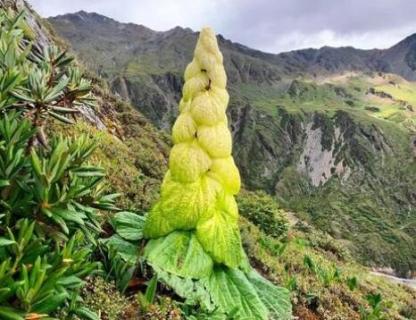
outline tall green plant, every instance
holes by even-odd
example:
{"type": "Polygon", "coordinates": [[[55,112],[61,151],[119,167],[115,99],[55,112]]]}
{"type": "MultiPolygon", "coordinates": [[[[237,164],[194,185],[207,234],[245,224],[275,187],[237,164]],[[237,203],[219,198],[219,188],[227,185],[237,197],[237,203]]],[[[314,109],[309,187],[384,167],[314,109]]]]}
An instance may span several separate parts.
{"type": "Polygon", "coordinates": [[[209,311],[220,312],[224,317],[236,319],[290,319],[291,309],[288,293],[286,289],[276,287],[256,273],[249,265],[241,244],[238,222],[238,209],[234,197],[240,190],[240,176],[231,154],[232,148],[231,134],[228,128],[226,112],[229,97],[226,88],[226,75],[223,65],[223,59],[214,32],[208,27],[201,31],[195,50],[194,59],[186,68],[182,99],[179,105],[180,114],[173,127],[173,147],[170,154],[168,171],[162,184],[160,200],[155,204],[148,216],[144,229],[144,235],[151,239],[144,250],[148,262],[158,274],[160,280],[172,287],[191,304],[198,304],[209,311]]]}

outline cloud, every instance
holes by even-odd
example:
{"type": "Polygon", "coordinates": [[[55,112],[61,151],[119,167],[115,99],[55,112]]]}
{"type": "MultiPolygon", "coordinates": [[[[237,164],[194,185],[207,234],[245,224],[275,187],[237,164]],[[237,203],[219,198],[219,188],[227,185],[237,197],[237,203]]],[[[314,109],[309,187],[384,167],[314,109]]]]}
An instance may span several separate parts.
{"type": "Polygon", "coordinates": [[[43,16],[47,17],[82,10],[90,12],[96,12],[110,17],[122,22],[132,22],[145,25],[156,30],[167,30],[179,25],[192,28],[197,29],[206,24],[221,25],[221,18],[227,18],[223,14],[219,14],[224,6],[227,6],[227,1],[185,0],[123,0],[119,1],[109,0],[91,0],[87,1],[81,0],[29,0],[30,4],[43,16]]]}
{"type": "Polygon", "coordinates": [[[141,24],[156,30],[166,30],[179,25],[197,30],[206,25],[211,25],[219,33],[230,39],[252,47],[270,52],[279,52],[307,47],[336,46],[354,46],[360,48],[384,48],[395,44],[406,36],[416,32],[416,22],[413,15],[416,10],[416,0],[377,0],[371,1],[353,0],[226,0],[90,0],[28,0],[42,16],[50,16],[83,10],[100,13],[120,21],[141,24]]]}
{"type": "Polygon", "coordinates": [[[267,52],[278,52],[309,48],[319,48],[325,46],[337,47],[346,46],[350,46],[363,49],[386,48],[395,44],[416,31],[416,25],[410,25],[389,30],[383,30],[348,33],[337,33],[332,30],[328,29],[321,30],[314,33],[304,33],[296,31],[277,37],[273,41],[272,39],[261,48],[267,52]]]}

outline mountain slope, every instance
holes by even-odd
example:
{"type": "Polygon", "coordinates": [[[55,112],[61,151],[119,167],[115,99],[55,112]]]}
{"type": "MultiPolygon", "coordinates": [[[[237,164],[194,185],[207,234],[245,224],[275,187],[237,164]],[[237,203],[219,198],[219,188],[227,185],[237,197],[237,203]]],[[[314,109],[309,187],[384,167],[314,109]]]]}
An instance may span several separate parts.
{"type": "MultiPolygon", "coordinates": [[[[352,48],[334,48],[308,49],[275,55],[259,52],[218,36],[229,80],[230,101],[229,114],[234,141],[234,153],[246,186],[251,189],[262,189],[276,195],[284,206],[296,211],[300,216],[345,242],[361,261],[373,265],[391,266],[404,275],[416,269],[416,254],[413,249],[416,245],[416,198],[414,187],[416,180],[415,148],[416,116],[416,85],[399,76],[385,73],[396,72],[412,80],[414,76],[411,58],[416,38],[410,37],[388,50],[359,50],[352,48]]],[[[74,50],[87,66],[109,81],[112,91],[129,101],[156,125],[168,131],[177,112],[177,105],[183,81],[182,76],[185,65],[190,60],[197,33],[178,27],[165,32],[156,32],[141,26],[119,23],[113,20],[93,13],[80,12],[48,19],[59,34],[70,42],[74,50]]]]}

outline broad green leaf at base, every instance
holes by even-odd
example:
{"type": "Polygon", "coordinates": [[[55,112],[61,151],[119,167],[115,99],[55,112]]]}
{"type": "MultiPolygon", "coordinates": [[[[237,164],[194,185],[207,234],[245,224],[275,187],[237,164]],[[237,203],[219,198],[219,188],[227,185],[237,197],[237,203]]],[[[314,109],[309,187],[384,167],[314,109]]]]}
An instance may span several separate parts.
{"type": "Polygon", "coordinates": [[[269,312],[269,319],[278,320],[288,320],[292,318],[292,307],[290,299],[290,295],[289,291],[285,288],[280,287],[276,286],[263,277],[254,270],[247,274],[248,279],[255,288],[258,294],[264,305],[268,308],[269,312]]]}
{"type": "Polygon", "coordinates": [[[188,277],[180,277],[156,267],[155,270],[159,277],[159,280],[174,290],[174,292],[185,299],[185,304],[197,306],[198,304],[202,309],[202,314],[208,314],[204,319],[211,319],[210,315],[214,316],[211,318],[242,320],[288,320],[292,318],[292,310],[289,292],[287,289],[276,286],[264,278],[253,269],[248,272],[245,272],[239,269],[232,269],[225,266],[215,266],[210,276],[198,280],[194,280],[188,277]]]}
{"type": "Polygon", "coordinates": [[[203,280],[204,283],[215,305],[219,307],[220,310],[230,315],[232,314],[235,319],[244,320],[268,320],[268,310],[261,300],[255,288],[247,278],[244,272],[237,269],[233,269],[221,267],[217,267],[209,278],[203,280]]]}
{"type": "Polygon", "coordinates": [[[166,272],[154,266],[154,269],[158,276],[159,281],[163,282],[169,287],[174,290],[177,295],[185,299],[185,304],[193,306],[199,305],[200,307],[209,312],[214,312],[215,306],[212,302],[209,293],[204,286],[201,281],[196,281],[192,279],[188,278],[183,278],[166,272]]]}
{"type": "Polygon", "coordinates": [[[210,256],[206,253],[197,239],[193,232],[182,231],[178,231],[172,233],[165,237],[150,240],[145,249],[145,256],[149,264],[162,269],[168,272],[176,275],[195,279],[209,276],[213,268],[213,262],[210,256]]]}
{"type": "Polygon", "coordinates": [[[135,241],[139,240],[143,238],[143,227],[145,222],[145,218],[134,213],[125,211],[123,212],[119,212],[114,215],[111,220],[115,230],[123,239],[128,240],[135,241]]]}

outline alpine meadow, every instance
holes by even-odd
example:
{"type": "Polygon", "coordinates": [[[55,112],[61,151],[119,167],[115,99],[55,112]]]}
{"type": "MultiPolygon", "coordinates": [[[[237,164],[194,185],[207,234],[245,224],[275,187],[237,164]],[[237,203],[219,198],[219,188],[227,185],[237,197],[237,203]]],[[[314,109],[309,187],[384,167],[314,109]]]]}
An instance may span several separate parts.
{"type": "MultiPolygon", "coordinates": [[[[381,34],[372,40],[389,40],[385,26],[373,30],[389,7],[387,2],[373,4],[374,20],[356,23],[341,3],[335,4],[346,16],[336,21],[335,11],[328,10],[335,37],[313,36],[323,12],[312,10],[304,0],[278,1],[281,14],[271,15],[277,4],[262,0],[254,6],[241,0],[187,3],[186,19],[179,14],[187,0],[175,3],[121,0],[123,11],[113,9],[112,18],[99,13],[82,11],[110,12],[116,1],[104,0],[99,2],[28,0],[0,0],[0,320],[209,320],[416,320],[416,33],[384,49],[321,46],[321,41],[362,41],[375,30],[381,34]],[[227,39],[241,24],[246,25],[237,38],[261,47],[266,42],[278,52],[278,46],[310,43],[319,48],[299,49],[278,53],[267,53],[227,39]],[[161,26],[179,21],[166,31],[157,31],[142,24],[139,19],[128,23],[137,7],[147,10],[157,4],[157,12],[146,12],[146,20],[161,26]],[[296,32],[279,30],[279,18],[296,32]],[[344,30],[363,28],[361,38],[344,30]],[[213,18],[209,14],[217,5],[222,7],[213,18]],[[315,28],[302,27],[302,18],[315,28]],[[293,11],[298,13],[296,19],[286,19],[293,11]],[[195,28],[206,21],[213,25],[195,28]]],[[[351,12],[367,5],[352,1],[351,12]]],[[[392,14],[390,35],[395,35],[395,18],[392,14]]]]}

